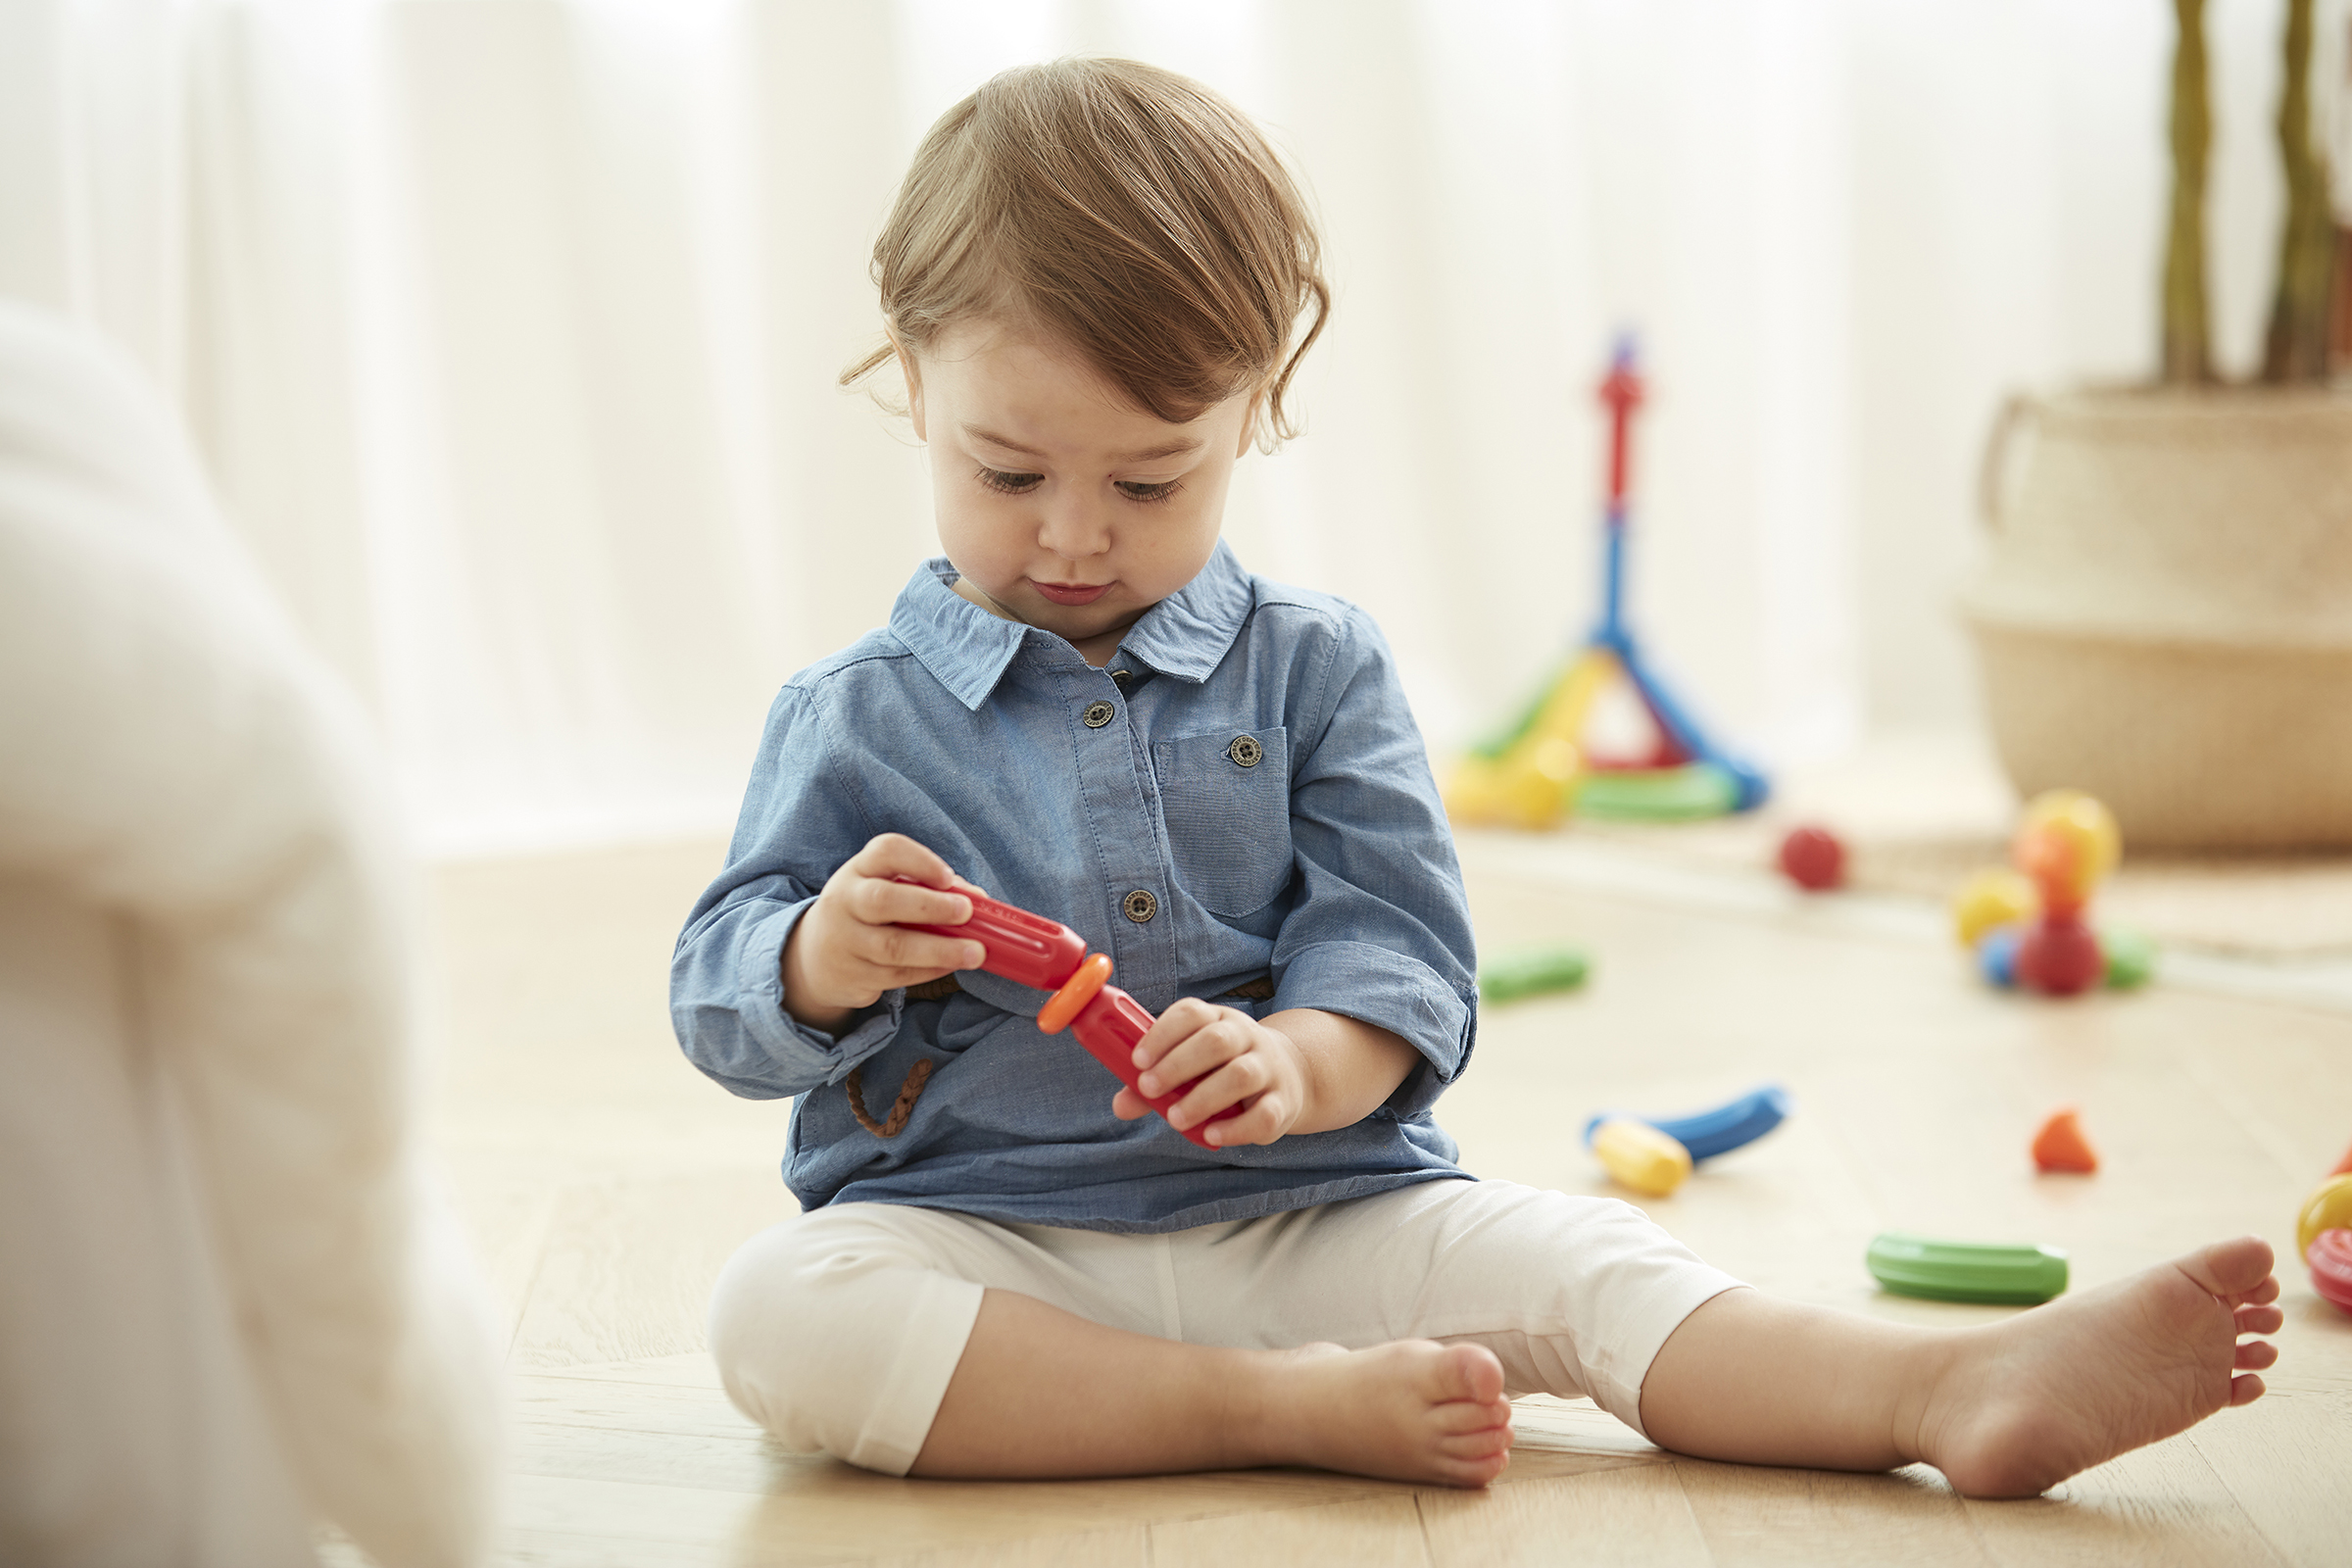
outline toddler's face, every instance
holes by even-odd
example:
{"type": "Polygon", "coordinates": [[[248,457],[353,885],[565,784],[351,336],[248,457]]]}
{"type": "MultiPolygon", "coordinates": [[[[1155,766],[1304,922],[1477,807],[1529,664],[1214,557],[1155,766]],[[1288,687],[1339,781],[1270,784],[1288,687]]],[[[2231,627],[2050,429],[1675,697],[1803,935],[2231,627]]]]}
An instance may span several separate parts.
{"type": "Polygon", "coordinates": [[[1231,472],[1254,426],[1255,394],[1237,395],[1187,423],[1171,424],[1138,408],[1077,357],[980,322],[948,330],[909,368],[910,411],[917,435],[928,443],[941,545],[961,577],[956,591],[985,609],[1062,635],[1093,663],[1107,660],[1127,626],[1197,574],[1214,550],[1231,472]]]}

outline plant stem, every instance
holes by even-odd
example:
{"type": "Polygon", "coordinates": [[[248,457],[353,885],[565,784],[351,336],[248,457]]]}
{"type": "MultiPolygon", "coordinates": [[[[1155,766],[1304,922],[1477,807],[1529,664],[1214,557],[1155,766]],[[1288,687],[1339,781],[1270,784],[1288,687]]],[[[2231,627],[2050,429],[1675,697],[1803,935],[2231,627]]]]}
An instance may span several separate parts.
{"type": "Polygon", "coordinates": [[[2202,0],[2174,0],[2178,28],[2172,86],[2170,133],[2174,179],[2163,281],[2161,379],[2170,384],[2197,384],[2212,380],[2205,270],[2205,186],[2210,144],[2210,114],[2202,0]]]}
{"type": "Polygon", "coordinates": [[[2309,80],[2314,32],[2312,0],[2290,0],[2283,49],[2283,82],[2277,123],[2287,199],[2264,366],[2264,379],[2275,384],[2324,380],[2328,373],[2328,342],[2334,237],[2326,160],[2311,140],[2309,80]]]}

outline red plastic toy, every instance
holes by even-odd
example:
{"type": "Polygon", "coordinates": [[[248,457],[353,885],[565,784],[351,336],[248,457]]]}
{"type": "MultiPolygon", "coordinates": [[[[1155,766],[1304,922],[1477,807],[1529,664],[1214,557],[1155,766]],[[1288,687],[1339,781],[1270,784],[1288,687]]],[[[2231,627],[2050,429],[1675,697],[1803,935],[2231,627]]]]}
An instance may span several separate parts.
{"type": "MultiPolygon", "coordinates": [[[[1068,1026],[1079,1045],[1140,1096],[1140,1071],[1133,1063],[1134,1048],[1157,1020],[1122,989],[1106,984],[1113,965],[1107,956],[1087,953],[1085,941],[1065,925],[967,891],[973,912],[962,925],[910,924],[907,928],[947,937],[979,940],[987,951],[982,969],[1036,989],[1055,992],[1039,1013],[1039,1027],[1050,1035],[1068,1026]]],[[[1243,1107],[1235,1103],[1180,1134],[1205,1150],[1207,1125],[1240,1114],[1243,1107]]],[[[1158,1097],[1146,1097],[1151,1108],[1162,1116],[1200,1081],[1196,1079],[1158,1097]]]]}
{"type": "Polygon", "coordinates": [[[2098,1169],[2098,1158],[2080,1128],[2077,1110],[2066,1108],[2053,1113],[2040,1128],[2032,1144],[2032,1154],[2038,1169],[2044,1172],[2090,1174],[2098,1169]]]}
{"type": "Polygon", "coordinates": [[[2343,1310],[2352,1312],[2352,1230],[2336,1228],[2322,1232],[2309,1248],[2306,1256],[2316,1294],[2343,1310]]]}
{"type": "Polygon", "coordinates": [[[2086,990],[2103,979],[2107,962],[2097,938],[2078,912],[2050,912],[2029,929],[2016,954],[2016,976],[2019,983],[2050,996],[2071,996],[2086,990]]]}
{"type": "Polygon", "coordinates": [[[1827,891],[1840,886],[1844,876],[1845,850],[1840,841],[1824,827],[1808,825],[1793,829],[1784,840],[1779,851],[1779,864],[1784,873],[1806,891],[1827,891]]]}

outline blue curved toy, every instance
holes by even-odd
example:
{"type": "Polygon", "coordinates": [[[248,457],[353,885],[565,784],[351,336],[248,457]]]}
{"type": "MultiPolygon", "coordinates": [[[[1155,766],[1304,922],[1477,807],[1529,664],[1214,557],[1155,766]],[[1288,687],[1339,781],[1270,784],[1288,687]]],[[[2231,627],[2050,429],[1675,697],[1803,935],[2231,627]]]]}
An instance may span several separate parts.
{"type": "MultiPolygon", "coordinates": [[[[1677,1118],[1632,1117],[1682,1142],[1695,1163],[1729,1152],[1765,1136],[1785,1120],[1792,1105],[1788,1091],[1777,1085],[1768,1085],[1713,1109],[1677,1118]]],[[[1615,1113],[1605,1113],[1592,1117],[1583,1131],[1589,1145],[1596,1127],[1615,1113]]]]}
{"type": "Polygon", "coordinates": [[[2023,938],[2023,926],[2012,924],[1997,927],[1985,933],[1978,943],[1978,959],[1982,973],[1988,984],[2000,989],[2014,989],[2016,985],[2016,964],[2023,938]]]}

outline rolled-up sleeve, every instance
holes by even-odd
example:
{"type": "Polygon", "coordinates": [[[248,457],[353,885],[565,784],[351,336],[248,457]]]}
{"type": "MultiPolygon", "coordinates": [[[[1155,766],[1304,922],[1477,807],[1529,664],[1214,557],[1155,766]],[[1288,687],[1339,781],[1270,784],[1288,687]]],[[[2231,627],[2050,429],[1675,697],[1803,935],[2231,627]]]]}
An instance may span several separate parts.
{"type": "Polygon", "coordinates": [[[1307,710],[1320,717],[1292,766],[1291,826],[1298,895],[1275,942],[1276,1008],[1310,1007],[1350,1016],[1392,1031],[1412,1044],[1424,1059],[1381,1110],[1404,1118],[1425,1112],[1469,1062],[1476,1027],[1475,955],[1464,890],[1453,846],[1421,740],[1383,638],[1368,616],[1351,610],[1336,630],[1307,710]]]}
{"type": "Polygon", "coordinates": [[[673,955],[669,995],[673,1026],[684,1053],[697,1067],[737,1095],[758,1099],[785,1098],[839,1079],[887,1045],[898,1030],[905,1004],[904,991],[887,992],[875,1008],[840,1037],[797,1023],[786,1009],[780,959],[791,933],[832,872],[872,836],[849,779],[837,765],[823,710],[808,694],[787,686],[772,707],[725,867],[696,904],[673,955]]]}

